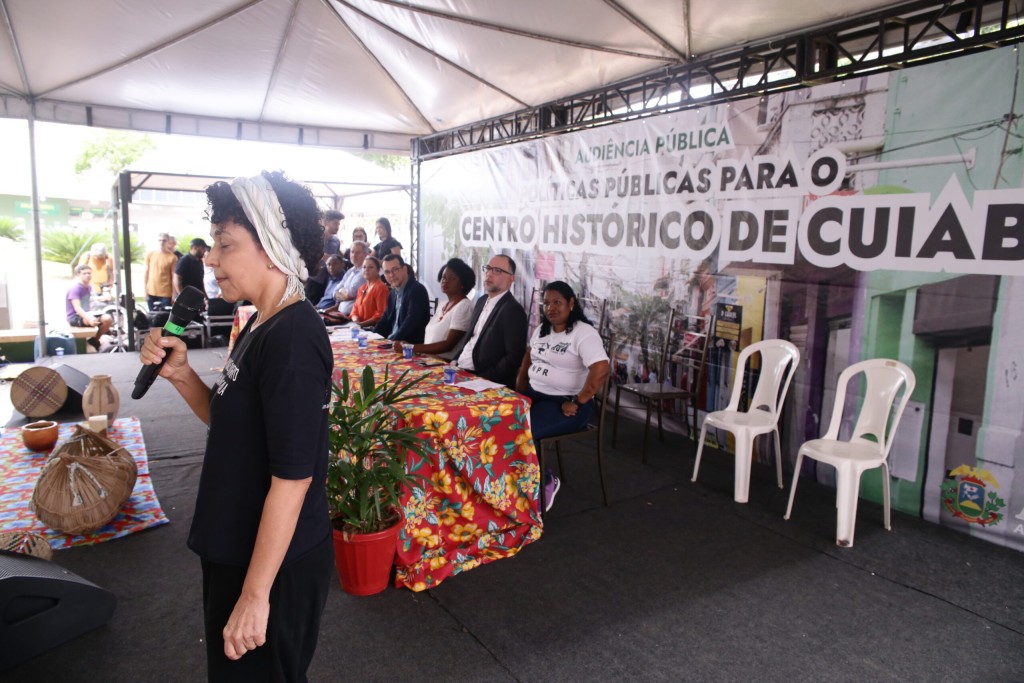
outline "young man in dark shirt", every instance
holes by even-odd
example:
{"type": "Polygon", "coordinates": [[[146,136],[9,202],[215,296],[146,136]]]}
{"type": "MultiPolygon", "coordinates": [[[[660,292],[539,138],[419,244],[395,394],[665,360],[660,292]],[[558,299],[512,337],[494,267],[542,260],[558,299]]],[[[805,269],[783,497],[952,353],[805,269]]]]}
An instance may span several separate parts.
{"type": "Polygon", "coordinates": [[[206,242],[200,238],[191,240],[189,253],[182,256],[175,265],[173,277],[173,295],[175,299],[186,286],[193,286],[201,292],[205,292],[204,283],[204,265],[203,260],[209,248],[206,242]]]}

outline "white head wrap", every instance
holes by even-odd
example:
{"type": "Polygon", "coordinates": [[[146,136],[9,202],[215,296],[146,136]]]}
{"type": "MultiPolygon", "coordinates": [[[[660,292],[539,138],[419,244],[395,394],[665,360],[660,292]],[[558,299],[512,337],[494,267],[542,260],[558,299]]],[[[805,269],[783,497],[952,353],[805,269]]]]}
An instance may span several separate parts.
{"type": "Polygon", "coordinates": [[[285,218],[284,212],[270,183],[262,174],[247,178],[235,178],[231,183],[232,191],[255,228],[261,245],[274,265],[288,277],[288,283],[281,302],[293,295],[304,296],[303,282],[308,278],[307,269],[301,255],[292,242],[290,234],[283,222],[285,218]]]}

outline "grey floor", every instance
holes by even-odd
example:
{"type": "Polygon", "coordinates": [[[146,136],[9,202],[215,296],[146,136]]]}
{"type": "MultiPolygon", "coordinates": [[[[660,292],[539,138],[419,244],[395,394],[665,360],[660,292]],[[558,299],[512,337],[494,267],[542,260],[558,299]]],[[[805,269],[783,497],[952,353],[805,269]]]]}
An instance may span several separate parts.
{"type": "MultiPolygon", "coordinates": [[[[694,446],[676,433],[651,442],[650,465],[640,465],[640,425],[626,422],[617,449],[607,449],[612,506],[602,506],[592,449],[574,446],[565,459],[567,481],[546,521],[545,535],[514,558],[480,567],[421,594],[394,588],[374,597],[354,598],[333,587],[309,679],[317,681],[1024,681],[1024,556],[896,512],[891,533],[882,528],[880,507],[861,500],[854,548],[836,548],[834,492],[802,481],[792,521],[782,520],[787,493],[776,488],[770,468],[755,468],[749,504],[734,504],[730,458],[714,452],[706,455],[700,482],[690,484],[694,446]]],[[[122,415],[137,415],[142,422],[156,491],[172,523],[112,542],[57,552],[55,562],[116,594],[119,603],[111,623],[0,674],[4,681],[193,681],[205,678],[198,561],[184,546],[206,431],[162,381],[140,402],[128,398],[138,365],[132,354],[67,357],[66,362],[90,374],[109,371],[122,394],[122,415]]],[[[216,349],[192,353],[192,364],[210,381],[223,360],[216,349]]]]}

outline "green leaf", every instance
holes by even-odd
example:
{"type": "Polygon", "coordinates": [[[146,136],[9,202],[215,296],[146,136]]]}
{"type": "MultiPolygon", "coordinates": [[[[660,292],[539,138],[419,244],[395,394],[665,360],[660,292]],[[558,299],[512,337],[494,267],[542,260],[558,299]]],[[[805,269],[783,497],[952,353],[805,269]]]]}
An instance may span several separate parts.
{"type": "Polygon", "coordinates": [[[362,532],[376,531],[385,527],[399,506],[402,488],[427,480],[421,475],[408,473],[407,460],[411,456],[417,459],[411,469],[419,469],[430,442],[419,437],[419,428],[402,425],[403,414],[396,404],[417,397],[411,391],[424,377],[407,378],[407,372],[393,380],[386,369],[381,381],[377,383],[372,367],[365,367],[360,374],[360,391],[353,391],[348,369],[343,370],[339,379],[333,386],[333,402],[328,414],[330,453],[327,482],[331,514],[336,526],[340,523],[362,532]]]}

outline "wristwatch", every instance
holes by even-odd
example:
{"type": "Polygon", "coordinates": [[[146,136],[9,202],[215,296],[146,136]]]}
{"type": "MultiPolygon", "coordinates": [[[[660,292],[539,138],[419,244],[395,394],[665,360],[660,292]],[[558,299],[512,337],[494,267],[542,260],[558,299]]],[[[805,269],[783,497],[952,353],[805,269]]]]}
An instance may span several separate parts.
{"type": "Polygon", "coordinates": [[[578,406],[580,405],[580,403],[575,395],[568,398],[566,401],[578,406]]]}

